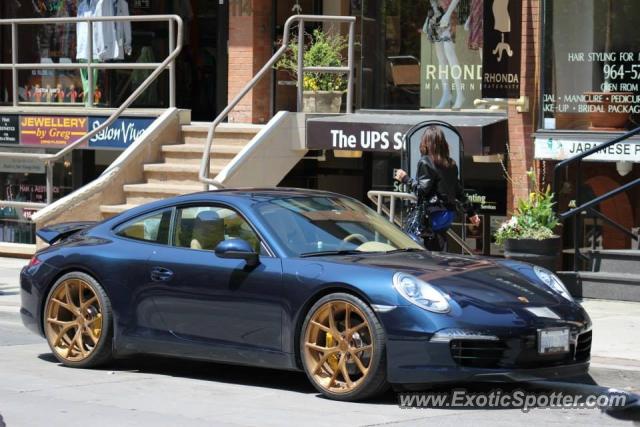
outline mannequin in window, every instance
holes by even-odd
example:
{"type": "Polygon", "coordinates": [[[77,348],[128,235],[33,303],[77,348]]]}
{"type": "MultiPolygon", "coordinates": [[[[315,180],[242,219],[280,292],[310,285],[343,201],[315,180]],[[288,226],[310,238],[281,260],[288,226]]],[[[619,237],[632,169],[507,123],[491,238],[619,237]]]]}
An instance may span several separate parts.
{"type": "MultiPolygon", "coordinates": [[[[451,73],[452,68],[459,68],[459,62],[455,49],[455,37],[457,22],[457,16],[456,9],[460,0],[430,0],[431,8],[424,23],[423,30],[429,40],[434,44],[439,65],[438,73],[441,77],[442,93],[441,99],[435,108],[441,109],[449,107],[452,97],[451,85],[444,70],[448,68],[448,73],[451,73]]],[[[455,109],[460,109],[464,103],[465,97],[462,88],[460,75],[454,81],[456,92],[456,98],[452,108],[455,109]]]]}
{"type": "MultiPolygon", "coordinates": [[[[89,52],[89,45],[88,41],[89,31],[87,23],[81,22],[77,24],[77,49],[76,57],[79,62],[86,62],[91,54],[92,61],[99,62],[118,60],[124,59],[124,54],[131,55],[131,24],[127,22],[101,21],[92,24],[93,30],[92,44],[93,52],[89,52]]],[[[129,10],[126,0],[82,0],[78,5],[77,13],[78,17],[129,16],[129,10]]],[[[83,87],[83,93],[89,93],[88,80],[88,74],[85,70],[81,70],[81,75],[83,87]]],[[[94,69],[93,76],[94,89],[98,87],[98,72],[94,69]]],[[[84,99],[88,104],[88,96],[84,99]]]]}

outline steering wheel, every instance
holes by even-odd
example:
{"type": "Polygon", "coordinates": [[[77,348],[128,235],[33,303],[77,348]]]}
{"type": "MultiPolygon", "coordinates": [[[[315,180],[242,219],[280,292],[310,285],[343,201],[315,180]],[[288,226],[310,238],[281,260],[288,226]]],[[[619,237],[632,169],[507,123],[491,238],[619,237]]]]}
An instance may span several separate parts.
{"type": "Polygon", "coordinates": [[[361,234],[357,233],[354,233],[349,235],[342,239],[342,246],[344,246],[344,244],[349,243],[353,240],[356,239],[360,240],[360,242],[365,243],[368,241],[366,237],[361,234]]]}

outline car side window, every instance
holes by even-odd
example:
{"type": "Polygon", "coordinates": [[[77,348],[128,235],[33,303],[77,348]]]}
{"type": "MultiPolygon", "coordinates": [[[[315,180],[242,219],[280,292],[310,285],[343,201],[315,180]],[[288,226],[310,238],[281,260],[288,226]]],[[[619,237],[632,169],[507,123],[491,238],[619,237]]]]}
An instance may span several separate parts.
{"type": "Polygon", "coordinates": [[[172,209],[167,209],[162,211],[156,212],[136,218],[122,225],[116,233],[120,236],[145,241],[162,244],[169,244],[169,235],[171,220],[172,209]]]}
{"type": "Polygon", "coordinates": [[[257,253],[265,254],[258,236],[244,218],[235,211],[226,207],[212,206],[191,206],[183,208],[178,208],[175,223],[175,237],[174,242],[175,246],[187,248],[213,251],[220,242],[230,239],[242,239],[248,242],[257,253]]]}

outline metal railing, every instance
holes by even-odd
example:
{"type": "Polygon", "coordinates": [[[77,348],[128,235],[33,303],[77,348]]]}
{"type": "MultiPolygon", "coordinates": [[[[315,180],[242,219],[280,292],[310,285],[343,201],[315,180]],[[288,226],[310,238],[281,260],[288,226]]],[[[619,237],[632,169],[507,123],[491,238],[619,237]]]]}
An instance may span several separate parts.
{"type": "MultiPolygon", "coordinates": [[[[596,210],[596,207],[605,201],[630,190],[640,184],[640,177],[589,201],[575,207],[570,207],[566,212],[558,212],[558,207],[556,203],[555,208],[561,222],[574,218],[573,236],[574,254],[573,267],[575,271],[580,271],[581,261],[591,263],[591,258],[586,256],[581,252],[582,240],[582,231],[583,213],[594,215],[597,225],[597,218],[634,240],[638,242],[640,250],[640,237],[612,219],[596,210]]],[[[620,136],[558,163],[554,168],[553,193],[558,197],[563,169],[576,164],[575,181],[575,196],[576,204],[581,202],[582,171],[581,167],[584,159],[613,145],[625,142],[634,136],[640,134],[640,126],[620,136]]],[[[595,247],[595,237],[591,247],[595,247]]]]}
{"type": "Polygon", "coordinates": [[[210,177],[210,156],[216,128],[265,75],[271,72],[276,63],[288,49],[291,27],[293,23],[298,22],[297,93],[297,108],[300,112],[303,104],[303,81],[305,72],[334,73],[348,74],[346,113],[353,113],[353,103],[354,55],[355,24],[356,18],[351,16],[291,15],[284,24],[282,45],[270,59],[243,88],[214,120],[209,129],[199,172],[199,180],[204,183],[207,190],[212,186],[218,188],[225,188],[221,183],[210,177]],[[319,22],[348,23],[349,27],[347,62],[347,67],[316,67],[304,66],[303,60],[304,52],[304,22],[319,22]]]}
{"type": "MultiPolygon", "coordinates": [[[[396,216],[396,212],[398,205],[397,201],[400,201],[400,204],[405,201],[415,202],[417,198],[414,194],[389,191],[370,190],[367,194],[368,198],[373,202],[376,207],[378,215],[386,214],[390,222],[402,227],[402,222],[400,218],[396,216]],[[385,201],[388,197],[389,201],[389,207],[386,206],[385,201]]],[[[476,256],[472,249],[467,245],[461,237],[450,228],[447,231],[447,235],[461,247],[462,251],[472,256],[476,256]]],[[[399,209],[403,209],[401,205],[399,209]]]]}
{"type": "Polygon", "coordinates": [[[119,118],[122,114],[165,70],[169,69],[169,77],[170,107],[175,107],[175,60],[180,53],[183,41],[183,20],[177,15],[149,15],[145,16],[125,16],[58,18],[4,19],[0,20],[0,26],[11,26],[12,64],[0,63],[0,70],[12,70],[12,78],[13,106],[19,106],[18,93],[18,70],[46,69],[57,70],[82,69],[87,71],[88,77],[89,105],[93,103],[93,70],[104,69],[113,69],[136,70],[144,69],[153,70],[150,74],[116,110],[100,125],[54,154],[28,153],[0,152],[0,158],[31,159],[43,162],[46,167],[46,203],[0,201],[0,206],[40,209],[53,202],[53,164],[62,158],[74,149],[108,127],[119,118]],[[167,22],[169,30],[169,45],[170,53],[162,63],[108,63],[94,62],[93,55],[93,22],[111,22],[127,21],[132,22],[167,22]],[[68,24],[87,23],[88,31],[88,58],[86,63],[18,63],[18,25],[68,24]]]}

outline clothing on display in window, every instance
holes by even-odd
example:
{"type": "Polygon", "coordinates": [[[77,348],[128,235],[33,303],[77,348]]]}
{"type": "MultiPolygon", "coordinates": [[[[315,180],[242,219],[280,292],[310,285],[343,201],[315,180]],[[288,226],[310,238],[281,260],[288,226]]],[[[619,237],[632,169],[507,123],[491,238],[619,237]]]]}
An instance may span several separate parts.
{"type": "MultiPolygon", "coordinates": [[[[93,23],[93,60],[103,61],[124,59],[125,54],[131,54],[132,47],[131,22],[102,21],[93,23]]],[[[129,16],[129,8],[126,0],[82,0],[78,6],[77,17],[85,17],[129,16]]],[[[81,60],[89,60],[88,25],[82,22],[77,24],[77,52],[76,59],[81,60]]]]}
{"type": "Polygon", "coordinates": [[[432,0],[432,4],[436,6],[429,9],[427,18],[423,27],[423,31],[429,40],[434,43],[439,42],[455,42],[456,29],[458,21],[457,12],[453,12],[450,16],[448,25],[443,27],[439,24],[442,18],[451,5],[453,0],[432,0]]]}
{"type": "Polygon", "coordinates": [[[469,31],[468,40],[468,48],[471,50],[478,50],[482,49],[483,43],[484,0],[472,0],[470,12],[468,20],[468,27],[469,31]]]}

